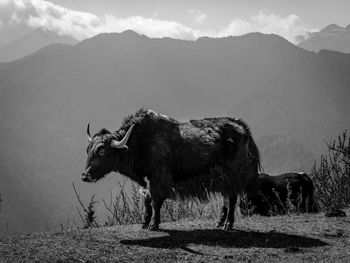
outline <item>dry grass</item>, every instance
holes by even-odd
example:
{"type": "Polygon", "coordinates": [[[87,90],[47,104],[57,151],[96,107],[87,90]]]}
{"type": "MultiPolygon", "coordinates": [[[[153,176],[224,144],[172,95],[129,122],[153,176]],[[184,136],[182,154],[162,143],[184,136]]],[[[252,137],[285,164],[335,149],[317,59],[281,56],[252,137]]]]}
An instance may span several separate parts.
{"type": "Polygon", "coordinates": [[[134,225],[94,228],[85,230],[77,229],[66,231],[51,232],[22,235],[4,236],[0,238],[0,256],[1,262],[163,262],[304,262],[350,262],[350,221],[348,217],[342,218],[327,218],[322,214],[303,214],[305,215],[292,216],[262,217],[256,216],[238,219],[235,225],[235,230],[230,232],[211,228],[214,221],[181,221],[161,224],[162,231],[152,232],[140,229],[140,225],[134,225]]]}
{"type": "MultiPolygon", "coordinates": [[[[117,194],[114,197],[111,190],[109,200],[102,200],[107,213],[107,218],[103,226],[125,225],[132,224],[138,224],[142,222],[145,207],[144,206],[144,197],[139,192],[139,187],[134,183],[133,184],[129,179],[119,184],[119,189],[117,194]]],[[[195,220],[196,219],[208,219],[213,220],[218,217],[218,212],[221,206],[221,197],[213,195],[210,203],[204,204],[190,200],[186,201],[176,201],[167,199],[162,206],[161,215],[161,222],[174,222],[183,219],[195,220]]]]}

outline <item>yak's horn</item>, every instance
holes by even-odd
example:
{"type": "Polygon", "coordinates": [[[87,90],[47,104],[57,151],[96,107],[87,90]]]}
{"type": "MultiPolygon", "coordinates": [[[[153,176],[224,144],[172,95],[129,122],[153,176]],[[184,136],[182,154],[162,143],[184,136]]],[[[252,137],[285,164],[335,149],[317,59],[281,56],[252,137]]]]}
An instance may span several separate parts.
{"type": "Polygon", "coordinates": [[[133,124],[128,130],[123,139],[120,141],[114,139],[113,141],[112,139],[111,145],[112,147],[117,148],[127,148],[127,143],[131,133],[134,126],[133,124]]]}
{"type": "Polygon", "coordinates": [[[90,123],[88,123],[87,128],[87,133],[89,141],[91,141],[90,127],[90,123]]]}

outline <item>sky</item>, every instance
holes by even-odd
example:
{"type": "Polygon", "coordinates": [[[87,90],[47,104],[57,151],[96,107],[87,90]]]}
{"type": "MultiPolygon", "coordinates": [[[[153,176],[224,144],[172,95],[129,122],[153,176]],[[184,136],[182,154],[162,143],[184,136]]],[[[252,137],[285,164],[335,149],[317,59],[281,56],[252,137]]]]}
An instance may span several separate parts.
{"type": "Polygon", "coordinates": [[[194,40],[201,36],[217,37],[234,36],[252,32],[272,33],[280,35],[293,43],[296,43],[296,36],[319,30],[330,24],[335,23],[341,26],[347,26],[350,22],[350,0],[271,0],[267,1],[257,0],[179,0],[175,1],[157,0],[94,0],[0,0],[0,43],[7,43],[37,28],[45,28],[63,35],[69,35],[79,40],[87,38],[103,32],[120,32],[130,29],[150,37],[170,37],[179,39],[194,40]]]}

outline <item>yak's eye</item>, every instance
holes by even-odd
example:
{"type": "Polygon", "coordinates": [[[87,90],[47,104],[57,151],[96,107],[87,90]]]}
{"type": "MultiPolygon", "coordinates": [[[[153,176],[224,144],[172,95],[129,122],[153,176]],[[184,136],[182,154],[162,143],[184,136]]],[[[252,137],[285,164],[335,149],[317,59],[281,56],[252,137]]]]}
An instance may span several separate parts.
{"type": "Polygon", "coordinates": [[[99,147],[97,150],[97,152],[98,156],[103,157],[105,154],[105,149],[103,147],[99,147]]]}

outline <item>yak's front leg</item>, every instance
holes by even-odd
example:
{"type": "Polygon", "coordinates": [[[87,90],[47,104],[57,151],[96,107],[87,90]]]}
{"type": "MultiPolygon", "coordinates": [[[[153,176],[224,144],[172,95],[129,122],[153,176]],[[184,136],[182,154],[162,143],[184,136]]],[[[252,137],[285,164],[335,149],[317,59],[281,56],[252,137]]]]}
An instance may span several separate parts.
{"type": "Polygon", "coordinates": [[[224,230],[232,230],[234,221],[235,221],[234,216],[235,212],[235,208],[237,200],[237,196],[236,195],[234,196],[230,196],[228,199],[229,202],[228,207],[227,215],[226,220],[223,227],[224,230]]]}
{"type": "Polygon", "coordinates": [[[218,221],[217,222],[215,225],[216,229],[217,228],[223,227],[226,220],[228,209],[229,201],[228,197],[223,196],[223,200],[221,209],[218,221]]]}
{"type": "Polygon", "coordinates": [[[143,221],[142,226],[143,229],[148,229],[151,220],[152,214],[152,204],[151,206],[152,201],[149,189],[145,187],[140,187],[139,192],[144,198],[144,206],[145,208],[143,221]]]}
{"type": "Polygon", "coordinates": [[[148,227],[148,230],[155,231],[159,230],[160,218],[160,213],[161,207],[164,201],[164,199],[163,198],[155,197],[152,196],[152,202],[151,200],[152,210],[152,214],[151,223],[148,227]]]}
{"type": "Polygon", "coordinates": [[[162,206],[165,199],[170,196],[171,187],[174,185],[173,180],[171,175],[165,167],[159,166],[157,171],[153,172],[150,178],[149,184],[150,188],[150,194],[152,199],[151,203],[152,207],[152,216],[150,224],[147,230],[155,231],[159,230],[160,218],[160,211],[162,206]]]}
{"type": "Polygon", "coordinates": [[[152,200],[150,195],[149,195],[147,196],[146,196],[144,201],[145,209],[144,218],[142,226],[143,229],[148,229],[149,227],[150,222],[152,217],[152,200]]]}

